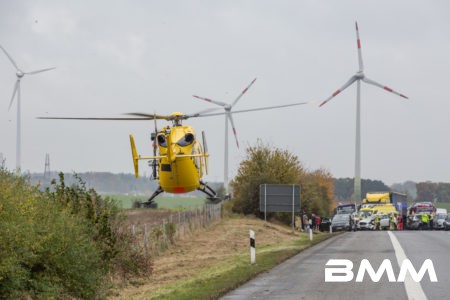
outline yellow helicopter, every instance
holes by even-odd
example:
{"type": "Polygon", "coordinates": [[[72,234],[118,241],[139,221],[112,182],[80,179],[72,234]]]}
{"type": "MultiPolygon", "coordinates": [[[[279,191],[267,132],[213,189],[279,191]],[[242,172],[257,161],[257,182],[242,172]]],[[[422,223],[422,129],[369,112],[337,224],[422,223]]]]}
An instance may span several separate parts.
{"type": "MultiPolygon", "coordinates": [[[[159,179],[159,187],[144,205],[149,207],[155,197],[164,192],[177,194],[186,193],[196,190],[201,191],[207,195],[209,199],[213,201],[218,200],[216,193],[208,184],[202,181],[203,173],[203,169],[208,173],[208,154],[205,135],[202,131],[202,138],[203,146],[197,139],[194,129],[190,126],[182,125],[182,120],[190,117],[179,112],[175,112],[168,116],[153,116],[155,123],[155,132],[151,134],[151,139],[153,143],[153,156],[144,156],[138,155],[133,137],[130,133],[130,139],[135,175],[137,178],[139,176],[138,169],[138,160],[151,160],[151,165],[153,169],[152,179],[159,179]],[[163,119],[172,121],[172,127],[166,126],[158,131],[156,125],[156,119],[163,119]]],[[[141,116],[153,117],[145,114],[138,114],[141,116]]]]}
{"type": "MultiPolygon", "coordinates": [[[[169,115],[163,115],[136,113],[131,113],[127,114],[135,117],[89,118],[67,117],[39,117],[38,119],[90,120],[155,120],[155,131],[151,133],[151,138],[153,145],[153,155],[149,156],[143,156],[138,154],[135,144],[133,135],[129,134],[134,168],[136,179],[139,175],[138,160],[149,160],[152,168],[152,174],[150,179],[158,180],[159,184],[157,189],[146,202],[140,204],[145,207],[152,207],[155,197],[164,192],[178,194],[187,193],[193,191],[198,190],[206,194],[209,200],[215,202],[220,201],[215,191],[206,183],[201,180],[205,172],[208,173],[208,155],[205,135],[202,131],[202,145],[199,141],[194,130],[191,126],[183,125],[182,121],[189,118],[201,116],[201,113],[186,115],[179,112],[174,112],[169,115]],[[158,130],[156,121],[160,119],[172,122],[172,126],[168,125],[158,130]]],[[[213,109],[209,109],[203,112],[211,111],[213,109]]]]}

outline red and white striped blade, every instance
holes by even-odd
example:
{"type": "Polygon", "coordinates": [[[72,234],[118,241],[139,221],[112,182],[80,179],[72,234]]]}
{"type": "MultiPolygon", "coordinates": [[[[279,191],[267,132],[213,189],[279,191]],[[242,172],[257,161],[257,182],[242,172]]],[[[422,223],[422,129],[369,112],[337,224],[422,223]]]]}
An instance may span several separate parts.
{"type": "Polygon", "coordinates": [[[241,93],[234,101],[231,105],[232,108],[240,99],[248,90],[254,83],[255,82],[257,78],[255,78],[241,93]]]}
{"type": "Polygon", "coordinates": [[[395,91],[391,88],[389,87],[376,82],[366,77],[365,76],[362,80],[367,83],[381,88],[387,91],[395,94],[406,99],[410,99],[408,97],[400,93],[395,91]]]}
{"type": "Polygon", "coordinates": [[[358,79],[354,76],[352,76],[341,88],[337,90],[329,97],[319,105],[319,107],[323,106],[325,104],[340,93],[348,87],[354,82],[358,79]]]}
{"type": "Polygon", "coordinates": [[[362,56],[361,47],[361,43],[359,33],[358,23],[356,22],[355,21],[356,32],[357,42],[358,56],[359,70],[361,73],[364,69],[362,56]]]}
{"type": "Polygon", "coordinates": [[[211,98],[202,97],[195,95],[192,96],[198,99],[202,100],[219,105],[223,107],[227,106],[227,104],[223,102],[210,99],[211,98]]]}
{"type": "Polygon", "coordinates": [[[233,132],[236,142],[238,149],[239,147],[239,145],[237,136],[235,127],[234,122],[232,116],[232,114],[230,113],[228,113],[227,116],[231,124],[233,132]]]}

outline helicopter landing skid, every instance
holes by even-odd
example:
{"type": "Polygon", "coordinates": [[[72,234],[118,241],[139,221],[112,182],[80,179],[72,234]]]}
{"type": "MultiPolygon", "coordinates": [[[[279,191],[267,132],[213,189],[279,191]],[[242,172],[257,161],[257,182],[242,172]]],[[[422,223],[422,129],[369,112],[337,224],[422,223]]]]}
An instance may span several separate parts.
{"type": "Polygon", "coordinates": [[[149,208],[155,208],[156,206],[156,202],[155,204],[154,198],[156,197],[163,192],[164,192],[160,185],[158,188],[150,197],[146,202],[143,202],[141,203],[142,207],[149,208]]]}
{"type": "Polygon", "coordinates": [[[221,201],[222,200],[218,197],[217,196],[216,192],[209,186],[205,183],[201,181],[200,182],[201,185],[197,190],[201,191],[207,195],[208,196],[207,199],[214,203],[217,203],[221,201]]]}

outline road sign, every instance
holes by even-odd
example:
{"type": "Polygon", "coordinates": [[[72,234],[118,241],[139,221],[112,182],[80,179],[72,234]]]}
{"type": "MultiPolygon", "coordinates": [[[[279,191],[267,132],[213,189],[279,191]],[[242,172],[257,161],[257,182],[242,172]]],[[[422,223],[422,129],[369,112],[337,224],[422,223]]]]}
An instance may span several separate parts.
{"type": "Polygon", "coordinates": [[[260,212],[300,212],[300,185],[285,185],[265,184],[261,184],[260,187],[260,212]]]}
{"type": "Polygon", "coordinates": [[[266,222],[267,218],[267,212],[292,212],[292,227],[293,233],[295,230],[295,218],[294,213],[300,211],[300,185],[285,185],[265,184],[261,184],[260,187],[260,211],[264,212],[266,222]]]}

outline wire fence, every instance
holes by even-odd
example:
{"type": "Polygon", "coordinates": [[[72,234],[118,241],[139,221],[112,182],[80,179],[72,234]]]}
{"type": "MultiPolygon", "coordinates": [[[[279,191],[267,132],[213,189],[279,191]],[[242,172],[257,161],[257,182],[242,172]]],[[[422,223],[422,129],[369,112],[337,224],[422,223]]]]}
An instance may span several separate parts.
{"type": "Polygon", "coordinates": [[[130,229],[135,238],[137,247],[142,247],[142,248],[146,255],[156,256],[160,254],[168,248],[170,244],[172,244],[195,231],[201,228],[205,228],[215,221],[221,219],[222,215],[222,203],[217,204],[205,204],[204,206],[191,210],[179,211],[169,215],[167,218],[163,219],[158,223],[131,224],[130,229]]]}

